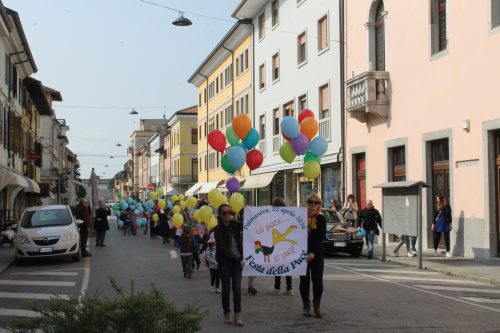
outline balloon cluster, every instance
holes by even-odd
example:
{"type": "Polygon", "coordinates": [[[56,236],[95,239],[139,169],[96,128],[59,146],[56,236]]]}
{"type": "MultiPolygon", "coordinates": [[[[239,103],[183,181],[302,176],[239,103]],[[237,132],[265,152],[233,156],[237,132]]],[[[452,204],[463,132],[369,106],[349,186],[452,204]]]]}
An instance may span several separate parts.
{"type": "Polygon", "coordinates": [[[309,179],[314,179],[318,177],[320,173],[320,166],[321,156],[327,151],[328,145],[326,139],[320,136],[316,136],[318,129],[318,123],[314,117],[314,113],[310,109],[305,109],[298,115],[298,120],[290,116],[284,117],[281,123],[281,132],[286,141],[281,146],[279,152],[282,159],[291,164],[295,159],[297,155],[304,155],[304,175],[309,179]]]}
{"type": "MultiPolygon", "coordinates": [[[[234,175],[236,171],[242,168],[246,162],[250,170],[254,170],[261,166],[263,162],[263,153],[255,148],[259,141],[259,134],[257,130],[251,127],[251,119],[245,114],[240,114],[232,120],[232,125],[226,129],[225,134],[218,130],[211,131],[208,135],[208,143],[213,149],[223,154],[221,160],[221,167],[228,173],[234,175]],[[226,140],[231,145],[227,153],[224,153],[226,149],[226,140]]],[[[226,180],[226,188],[231,192],[237,192],[239,189],[239,180],[233,176],[226,180]]]]}

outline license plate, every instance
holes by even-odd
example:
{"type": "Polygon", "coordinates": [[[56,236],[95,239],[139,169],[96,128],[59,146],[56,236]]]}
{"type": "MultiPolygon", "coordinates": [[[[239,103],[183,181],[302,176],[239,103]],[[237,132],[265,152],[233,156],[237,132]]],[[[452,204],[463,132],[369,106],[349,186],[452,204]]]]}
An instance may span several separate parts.
{"type": "Polygon", "coordinates": [[[333,247],[346,247],[347,245],[347,243],[345,242],[334,242],[333,245],[333,247]]]}
{"type": "Polygon", "coordinates": [[[52,247],[43,247],[39,249],[39,252],[42,253],[46,253],[53,252],[54,250],[54,248],[52,247]]]}

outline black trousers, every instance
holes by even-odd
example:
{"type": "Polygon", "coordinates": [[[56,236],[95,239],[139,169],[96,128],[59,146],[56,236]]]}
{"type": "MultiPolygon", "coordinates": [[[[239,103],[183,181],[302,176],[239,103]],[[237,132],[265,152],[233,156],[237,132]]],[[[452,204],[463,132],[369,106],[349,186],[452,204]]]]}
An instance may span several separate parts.
{"type": "Polygon", "coordinates": [[[309,302],[310,286],[312,280],[313,298],[313,302],[320,303],[323,290],[323,282],[324,260],[323,256],[316,256],[313,260],[308,263],[307,268],[307,272],[305,276],[300,276],[300,283],[299,288],[302,300],[304,305],[309,302]]]}
{"type": "Polygon", "coordinates": [[[82,226],[80,229],[80,247],[81,253],[82,255],[86,255],[88,253],[86,249],[88,237],[88,231],[86,227],[82,226]]]}
{"type": "Polygon", "coordinates": [[[441,238],[441,234],[443,233],[444,235],[446,250],[448,253],[450,250],[450,232],[438,232],[437,233],[435,229],[433,233],[434,245],[434,249],[437,250],[441,238]]]}
{"type": "MultiPolygon", "coordinates": [[[[274,289],[280,290],[281,286],[281,276],[276,276],[275,278],[274,289]]],[[[292,290],[292,278],[291,276],[287,276],[285,277],[286,281],[286,286],[287,290],[292,290]]]]}
{"type": "Polygon", "coordinates": [[[223,312],[225,314],[230,312],[230,293],[232,288],[233,296],[233,305],[235,313],[241,313],[241,284],[242,268],[239,262],[235,261],[226,261],[228,262],[219,263],[218,268],[221,279],[222,285],[222,291],[221,298],[222,302],[223,312]]]}
{"type": "Polygon", "coordinates": [[[96,246],[102,246],[105,238],[106,230],[96,230],[96,246]]]}
{"type": "Polygon", "coordinates": [[[220,279],[218,269],[210,268],[211,286],[217,288],[219,288],[220,279]]]}

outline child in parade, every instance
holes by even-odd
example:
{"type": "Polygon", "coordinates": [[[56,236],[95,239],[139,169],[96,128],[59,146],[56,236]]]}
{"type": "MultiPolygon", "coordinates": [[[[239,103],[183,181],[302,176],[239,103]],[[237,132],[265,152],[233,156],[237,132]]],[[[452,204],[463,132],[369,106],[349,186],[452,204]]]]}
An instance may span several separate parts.
{"type": "Polygon", "coordinates": [[[215,238],[213,233],[211,233],[209,238],[207,247],[205,251],[205,259],[208,264],[210,270],[211,286],[210,290],[213,294],[214,292],[221,293],[221,290],[219,286],[220,282],[220,279],[217,266],[217,262],[215,258],[216,253],[215,244],[215,238]]]}
{"type": "Polygon", "coordinates": [[[191,279],[192,272],[193,250],[194,246],[193,245],[193,238],[191,234],[191,228],[184,226],[180,240],[180,253],[183,272],[185,278],[191,279]]]}
{"type": "Polygon", "coordinates": [[[137,222],[138,218],[138,214],[134,212],[134,214],[132,220],[132,233],[135,237],[137,234],[138,226],[137,222]]]}

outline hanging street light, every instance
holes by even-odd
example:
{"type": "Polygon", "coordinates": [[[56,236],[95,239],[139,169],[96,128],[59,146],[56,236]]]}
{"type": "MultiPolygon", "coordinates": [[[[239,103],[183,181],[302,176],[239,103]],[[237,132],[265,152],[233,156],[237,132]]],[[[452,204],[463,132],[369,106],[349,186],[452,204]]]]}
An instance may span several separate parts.
{"type": "Polygon", "coordinates": [[[135,109],[134,107],[131,112],[128,114],[137,115],[138,113],[135,109]]]}
{"type": "Polygon", "coordinates": [[[184,17],[182,12],[179,12],[180,16],[173,21],[172,22],[173,25],[178,26],[188,26],[192,25],[192,21],[185,17],[184,17]]]}
{"type": "Polygon", "coordinates": [[[115,145],[118,147],[122,146],[119,142],[115,145]]]}

